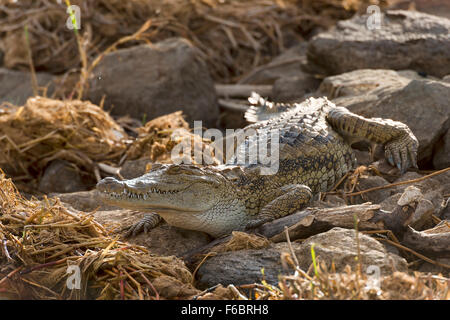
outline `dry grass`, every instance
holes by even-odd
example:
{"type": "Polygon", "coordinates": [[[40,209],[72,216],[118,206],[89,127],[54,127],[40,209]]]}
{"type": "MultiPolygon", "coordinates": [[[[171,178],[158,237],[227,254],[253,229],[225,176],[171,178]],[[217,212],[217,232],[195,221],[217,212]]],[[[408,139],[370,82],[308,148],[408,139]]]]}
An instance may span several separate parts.
{"type": "MultiPolygon", "coordinates": [[[[151,24],[139,40],[155,42],[174,36],[179,36],[189,39],[204,53],[213,76],[218,82],[228,82],[235,81],[253,67],[266,63],[291,43],[306,38],[315,27],[330,27],[339,19],[349,18],[356,11],[364,11],[368,4],[386,4],[384,0],[254,0],[247,1],[231,0],[224,1],[214,0],[159,0],[155,1],[139,0],[122,1],[118,0],[72,0],[70,4],[81,6],[81,30],[76,37],[65,25],[68,17],[64,0],[59,4],[55,1],[40,0],[36,1],[25,0],[15,2],[7,1],[0,5],[0,36],[2,40],[1,46],[5,51],[5,66],[9,68],[19,68],[28,69],[27,49],[23,44],[23,27],[28,24],[30,45],[36,70],[57,73],[80,71],[82,66],[85,72],[88,60],[92,60],[117,41],[138,31],[144,23],[150,19],[151,24]]],[[[137,41],[131,41],[125,45],[134,45],[137,41]]]]}
{"type": "Polygon", "coordinates": [[[144,158],[153,162],[172,163],[172,150],[176,144],[185,145],[188,152],[184,155],[176,154],[184,159],[189,158],[192,163],[196,163],[194,149],[203,150],[204,155],[213,154],[208,141],[191,133],[181,111],[159,117],[148,122],[142,127],[136,129],[138,137],[134,138],[127,135],[120,125],[106,112],[99,107],[87,101],[73,100],[66,100],[62,101],[40,97],[29,98],[25,106],[4,106],[3,113],[0,117],[0,147],[3,151],[0,156],[0,166],[8,172],[20,186],[33,194],[47,164],[56,159],[66,160],[88,177],[99,180],[101,177],[102,163],[114,168],[119,166],[127,159],[131,160],[144,158]]]}
{"type": "Polygon", "coordinates": [[[280,278],[279,288],[267,286],[267,290],[264,294],[260,294],[258,298],[292,299],[335,300],[393,300],[446,300],[450,299],[450,279],[437,275],[433,275],[416,272],[412,275],[401,272],[394,271],[389,275],[380,277],[378,285],[375,281],[373,276],[370,276],[356,268],[353,270],[347,265],[345,272],[339,273],[329,271],[324,264],[319,264],[318,274],[309,275],[305,273],[298,272],[293,276],[284,276],[280,278]]]}
{"type": "Polygon", "coordinates": [[[317,273],[311,265],[309,272],[305,272],[296,266],[294,260],[290,254],[286,253],[281,257],[283,265],[290,265],[295,271],[293,275],[280,275],[278,286],[271,285],[265,282],[236,286],[231,285],[226,288],[220,287],[210,292],[202,292],[197,299],[227,299],[231,296],[238,300],[450,300],[450,279],[446,278],[441,275],[434,275],[417,272],[410,274],[394,271],[389,275],[383,275],[378,278],[373,275],[369,275],[363,272],[357,266],[354,270],[348,265],[343,272],[338,273],[333,270],[333,265],[330,269],[323,263],[317,262],[317,273]]]}
{"type": "Polygon", "coordinates": [[[3,151],[0,156],[0,166],[12,168],[16,176],[20,176],[24,179],[32,179],[45,168],[46,164],[55,159],[65,159],[92,174],[97,161],[115,160],[121,156],[126,150],[127,135],[119,125],[102,109],[90,103],[77,100],[60,101],[39,97],[29,98],[24,106],[18,107],[4,108],[4,114],[0,116],[0,147],[3,151]]]}
{"type": "Polygon", "coordinates": [[[161,257],[151,254],[144,248],[119,241],[109,236],[107,230],[93,220],[92,215],[76,214],[69,211],[60,204],[58,199],[26,200],[20,195],[11,181],[1,171],[0,176],[0,241],[2,249],[0,259],[0,296],[15,299],[164,299],[187,298],[199,292],[192,285],[192,275],[181,260],[174,257],[161,257]],[[66,272],[71,265],[79,266],[81,275],[81,290],[69,290],[66,285],[69,276],[66,272]]]}
{"type": "Polygon", "coordinates": [[[175,157],[179,157],[194,164],[202,164],[201,160],[196,162],[194,150],[202,151],[202,156],[213,155],[213,150],[209,147],[210,141],[195,135],[189,131],[189,126],[182,116],[182,112],[179,111],[156,118],[148,122],[142,127],[137,129],[138,136],[128,149],[127,154],[127,159],[135,159],[144,158],[149,159],[153,162],[166,163],[170,163],[176,159],[175,157]],[[172,157],[172,150],[176,145],[181,146],[186,146],[186,154],[174,153],[174,157],[172,157]]]}
{"type": "Polygon", "coordinates": [[[328,267],[323,263],[316,261],[317,274],[312,266],[305,272],[297,267],[290,253],[286,253],[281,256],[283,265],[293,267],[293,275],[280,275],[278,286],[271,285],[266,282],[235,286],[230,284],[227,288],[220,286],[203,291],[194,298],[201,300],[216,299],[259,300],[450,300],[450,279],[440,275],[434,275],[417,272],[410,274],[393,270],[391,275],[383,275],[378,278],[373,274],[369,275],[357,267],[353,269],[348,265],[343,272],[335,272],[333,266],[328,267]]]}

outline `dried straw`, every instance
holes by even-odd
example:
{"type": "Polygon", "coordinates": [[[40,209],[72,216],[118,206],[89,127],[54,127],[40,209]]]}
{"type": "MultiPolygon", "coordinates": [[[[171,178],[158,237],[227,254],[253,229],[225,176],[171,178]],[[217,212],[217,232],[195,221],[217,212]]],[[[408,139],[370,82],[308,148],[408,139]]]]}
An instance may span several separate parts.
{"type": "MultiPolygon", "coordinates": [[[[334,24],[336,20],[350,18],[356,11],[364,11],[368,4],[384,5],[386,0],[250,0],[246,1],[234,0],[223,1],[217,0],[132,0],[128,1],[116,0],[71,0],[70,4],[79,6],[81,10],[81,28],[78,36],[74,36],[74,32],[66,27],[66,22],[69,18],[64,1],[60,2],[43,0],[10,2],[0,6],[0,35],[5,53],[5,65],[9,68],[20,68],[25,69],[28,64],[27,52],[24,47],[22,39],[24,26],[28,25],[30,44],[36,69],[57,73],[62,73],[75,69],[81,70],[80,43],[82,58],[92,60],[118,40],[134,33],[150,18],[151,26],[140,40],[155,42],[174,36],[179,36],[189,39],[203,52],[215,80],[224,83],[235,81],[252,68],[265,63],[294,42],[305,38],[317,27],[326,28],[334,24]]],[[[137,41],[132,41],[125,46],[133,45],[137,41]]],[[[82,65],[85,71],[86,63],[82,65]]]]}
{"type": "Polygon", "coordinates": [[[0,117],[0,147],[2,151],[0,158],[0,166],[13,167],[18,175],[24,174],[31,178],[35,172],[41,172],[48,162],[55,159],[65,159],[88,171],[92,171],[97,161],[113,160],[119,158],[126,150],[127,135],[123,130],[105,111],[90,103],[77,100],[58,101],[41,97],[29,98],[25,106],[12,108],[0,117]]]}
{"type": "Polygon", "coordinates": [[[89,215],[71,213],[59,203],[59,199],[27,200],[20,195],[10,179],[6,179],[4,173],[0,171],[0,240],[4,245],[0,259],[0,296],[19,299],[163,299],[186,298],[199,293],[192,285],[193,277],[182,261],[172,256],[162,257],[151,254],[144,248],[119,241],[109,236],[107,231],[89,215]],[[67,271],[72,264],[79,267],[81,278],[81,288],[73,291],[66,285],[70,275],[67,271]]]}

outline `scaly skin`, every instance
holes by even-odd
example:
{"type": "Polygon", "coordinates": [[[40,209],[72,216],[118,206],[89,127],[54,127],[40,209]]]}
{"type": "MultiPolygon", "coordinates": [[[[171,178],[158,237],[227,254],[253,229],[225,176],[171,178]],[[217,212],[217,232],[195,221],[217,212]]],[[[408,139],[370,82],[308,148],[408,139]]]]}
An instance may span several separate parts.
{"type": "MultiPolygon", "coordinates": [[[[150,172],[138,178],[122,181],[109,177],[100,181],[97,187],[102,194],[105,202],[122,207],[146,211],[155,211],[170,224],[178,227],[206,232],[216,238],[229,233],[234,230],[243,230],[255,227],[263,223],[292,213],[306,206],[314,194],[327,191],[341,178],[356,165],[356,159],[349,144],[362,139],[384,144],[388,161],[399,168],[403,172],[411,166],[416,166],[418,142],[408,127],[402,123],[390,120],[376,119],[366,119],[350,112],[344,108],[336,106],[325,98],[315,99],[311,98],[300,104],[288,105],[275,105],[255,95],[249,100],[255,104],[246,114],[247,119],[256,123],[248,126],[243,130],[255,129],[257,133],[250,136],[236,149],[236,157],[233,164],[201,167],[183,164],[155,165],[150,172]],[[248,149],[262,141],[259,137],[278,130],[279,134],[279,171],[272,175],[261,175],[262,164],[237,164],[238,155],[247,154],[248,149]]],[[[160,221],[154,213],[137,225],[136,231],[156,225],[160,221]]]]}

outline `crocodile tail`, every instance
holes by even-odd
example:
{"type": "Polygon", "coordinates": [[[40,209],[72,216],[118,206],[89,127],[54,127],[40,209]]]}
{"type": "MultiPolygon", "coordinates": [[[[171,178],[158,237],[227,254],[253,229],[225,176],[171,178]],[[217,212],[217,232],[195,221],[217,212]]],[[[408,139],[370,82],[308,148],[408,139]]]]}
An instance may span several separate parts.
{"type": "Polygon", "coordinates": [[[253,91],[251,95],[248,99],[251,105],[245,114],[245,119],[250,123],[255,123],[261,121],[268,120],[277,117],[282,113],[292,108],[292,105],[287,104],[273,103],[262,97],[258,94],[253,91]]]}

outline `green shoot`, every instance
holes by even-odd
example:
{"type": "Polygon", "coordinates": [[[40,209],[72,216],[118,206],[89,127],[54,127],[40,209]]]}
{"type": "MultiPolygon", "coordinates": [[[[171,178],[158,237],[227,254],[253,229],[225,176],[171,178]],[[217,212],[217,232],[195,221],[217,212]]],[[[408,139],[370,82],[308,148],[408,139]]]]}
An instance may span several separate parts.
{"type": "Polygon", "coordinates": [[[312,244],[311,247],[311,254],[314,270],[316,278],[317,276],[318,278],[318,270],[316,258],[315,249],[314,251],[315,244],[312,244]]]}

